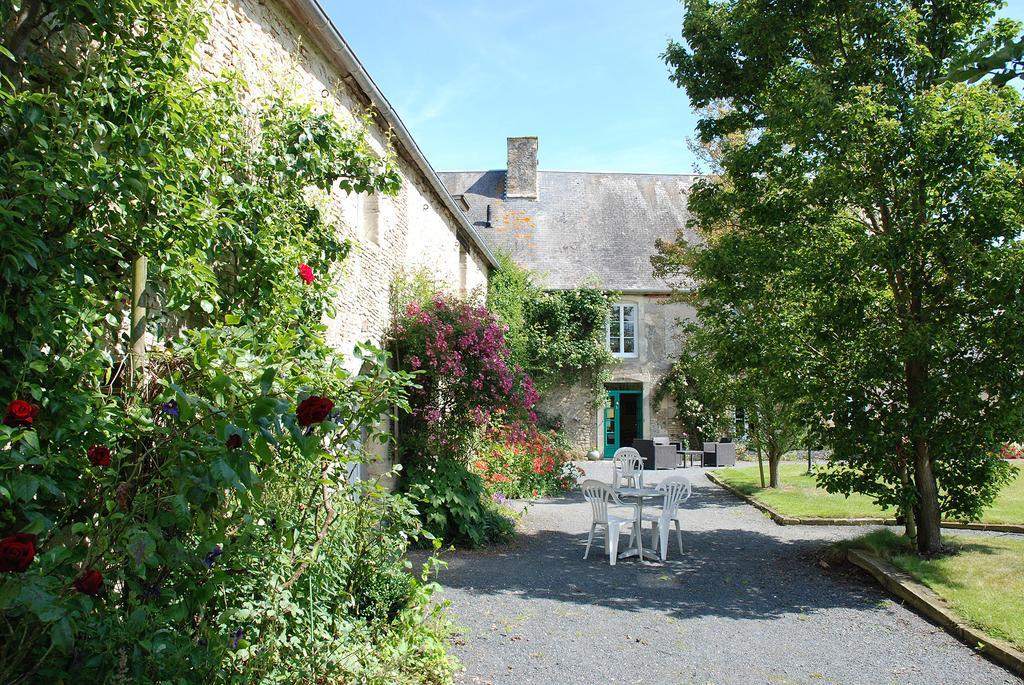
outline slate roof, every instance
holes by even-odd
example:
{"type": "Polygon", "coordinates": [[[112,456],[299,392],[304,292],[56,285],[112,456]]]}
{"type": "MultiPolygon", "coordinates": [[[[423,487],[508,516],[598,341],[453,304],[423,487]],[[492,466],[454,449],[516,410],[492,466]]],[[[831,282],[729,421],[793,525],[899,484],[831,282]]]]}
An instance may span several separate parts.
{"type": "MultiPolygon", "coordinates": [[[[504,195],[505,170],[467,172],[439,172],[439,176],[453,196],[462,196],[469,208],[466,213],[475,229],[492,250],[508,252],[514,261],[536,273],[544,286],[550,289],[567,289],[586,284],[624,292],[670,292],[669,284],[653,276],[650,258],[655,252],[655,239],[676,240],[678,231],[684,229],[688,219],[687,194],[699,175],[676,175],[538,171],[539,199],[506,199],[504,195]],[[488,204],[491,208],[491,225],[486,224],[488,204]]],[[[691,232],[686,231],[687,241],[695,239],[691,232]]]]}

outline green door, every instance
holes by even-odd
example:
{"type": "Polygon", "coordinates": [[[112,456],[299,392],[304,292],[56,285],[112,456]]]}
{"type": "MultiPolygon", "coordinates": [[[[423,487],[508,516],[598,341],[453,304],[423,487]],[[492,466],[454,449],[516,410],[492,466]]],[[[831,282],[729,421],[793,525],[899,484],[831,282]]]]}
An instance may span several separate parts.
{"type": "Polygon", "coordinates": [[[607,390],[604,407],[604,458],[611,458],[617,449],[626,446],[632,446],[634,439],[643,436],[642,405],[642,392],[637,390],[607,390]]]}

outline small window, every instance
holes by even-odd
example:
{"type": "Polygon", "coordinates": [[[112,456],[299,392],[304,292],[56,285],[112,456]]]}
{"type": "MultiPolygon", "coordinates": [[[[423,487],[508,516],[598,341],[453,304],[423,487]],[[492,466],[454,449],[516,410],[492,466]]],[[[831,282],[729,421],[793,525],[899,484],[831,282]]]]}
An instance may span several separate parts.
{"type": "Polygon", "coordinates": [[[359,196],[359,205],[358,220],[360,225],[361,235],[364,239],[375,244],[379,244],[379,219],[380,211],[378,197],[373,192],[359,196]]]}
{"type": "Polygon", "coordinates": [[[468,293],[468,268],[469,254],[466,248],[460,240],[459,243],[459,284],[460,294],[464,296],[468,293]]]}
{"type": "Polygon", "coordinates": [[[638,357],[637,346],[637,304],[618,303],[612,306],[609,317],[607,332],[607,347],[612,354],[619,357],[638,357]]]}

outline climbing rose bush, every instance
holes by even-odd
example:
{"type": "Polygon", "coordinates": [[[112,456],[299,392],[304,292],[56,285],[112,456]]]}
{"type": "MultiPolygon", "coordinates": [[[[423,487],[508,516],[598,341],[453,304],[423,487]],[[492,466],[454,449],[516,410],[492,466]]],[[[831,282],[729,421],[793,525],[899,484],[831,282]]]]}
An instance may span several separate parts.
{"type": "Polygon", "coordinates": [[[484,544],[511,531],[511,523],[496,511],[479,475],[469,469],[469,462],[490,424],[520,417],[528,421],[535,419],[534,408],[539,398],[531,378],[520,368],[511,364],[502,326],[484,306],[437,292],[427,302],[410,302],[399,311],[391,331],[401,369],[415,373],[417,386],[410,394],[410,411],[402,421],[400,448],[404,470],[401,487],[418,498],[425,527],[437,537],[471,545],[484,544]]]}
{"type": "Polygon", "coordinates": [[[419,387],[412,392],[412,443],[431,454],[465,458],[475,435],[497,417],[518,412],[536,418],[533,410],[539,398],[531,378],[518,366],[510,366],[509,353],[503,330],[492,313],[484,307],[439,293],[425,306],[415,302],[408,304],[393,330],[402,367],[416,373],[419,387]]]}

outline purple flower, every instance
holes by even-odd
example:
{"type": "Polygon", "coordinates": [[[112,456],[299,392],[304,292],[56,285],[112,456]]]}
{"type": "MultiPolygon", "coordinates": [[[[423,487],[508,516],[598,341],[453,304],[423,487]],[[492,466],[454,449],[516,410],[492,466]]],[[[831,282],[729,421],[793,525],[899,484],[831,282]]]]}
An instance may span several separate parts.
{"type": "Polygon", "coordinates": [[[165,403],[160,406],[160,411],[166,414],[177,418],[180,414],[180,410],[176,401],[172,399],[165,403]]]}
{"type": "Polygon", "coordinates": [[[500,492],[495,492],[492,496],[493,501],[501,505],[506,504],[508,500],[504,494],[500,492]]]}
{"type": "Polygon", "coordinates": [[[204,563],[207,568],[212,568],[217,558],[223,554],[223,549],[219,546],[217,546],[212,550],[205,556],[204,563]]]}
{"type": "Polygon", "coordinates": [[[244,636],[244,631],[242,627],[240,627],[232,634],[231,649],[237,649],[238,645],[240,641],[244,636]]]}

